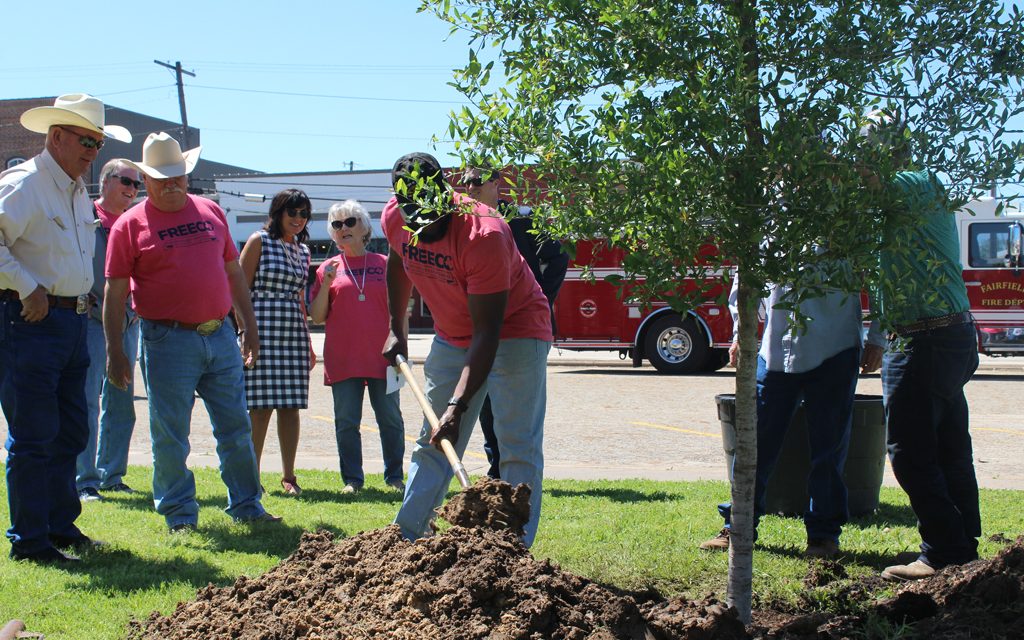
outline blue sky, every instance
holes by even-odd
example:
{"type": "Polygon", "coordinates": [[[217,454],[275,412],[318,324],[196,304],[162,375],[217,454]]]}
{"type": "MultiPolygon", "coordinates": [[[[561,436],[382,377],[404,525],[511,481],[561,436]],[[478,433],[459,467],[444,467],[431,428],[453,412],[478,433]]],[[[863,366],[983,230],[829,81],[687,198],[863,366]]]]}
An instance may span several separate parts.
{"type": "Polygon", "coordinates": [[[468,60],[466,38],[449,37],[449,27],[431,14],[417,14],[418,0],[399,0],[311,2],[307,0],[230,2],[112,3],[81,4],[61,0],[20,4],[17,13],[7,12],[0,63],[0,98],[26,98],[82,91],[98,96],[108,104],[177,122],[181,121],[174,73],[152,61],[180,62],[197,77],[184,77],[188,124],[201,129],[204,158],[269,172],[326,171],[353,169],[389,169],[397,157],[412,150],[429,150],[441,157],[453,147],[449,144],[432,149],[430,139],[447,131],[448,113],[464,104],[459,94],[447,85],[453,69],[468,60]]]}

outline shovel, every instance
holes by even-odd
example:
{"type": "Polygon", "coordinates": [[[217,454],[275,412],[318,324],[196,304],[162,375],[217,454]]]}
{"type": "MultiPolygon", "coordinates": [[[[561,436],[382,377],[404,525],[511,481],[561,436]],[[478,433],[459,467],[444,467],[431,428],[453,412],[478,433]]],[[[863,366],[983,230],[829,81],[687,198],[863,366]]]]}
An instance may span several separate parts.
{"type": "MultiPolygon", "coordinates": [[[[405,358],[401,355],[396,355],[396,368],[403,374],[422,409],[432,429],[437,430],[439,425],[439,421],[432,408],[416,380],[405,358]]],[[[469,477],[451,442],[446,438],[441,438],[440,443],[441,447],[461,486],[464,490],[470,487],[469,477]]]]}

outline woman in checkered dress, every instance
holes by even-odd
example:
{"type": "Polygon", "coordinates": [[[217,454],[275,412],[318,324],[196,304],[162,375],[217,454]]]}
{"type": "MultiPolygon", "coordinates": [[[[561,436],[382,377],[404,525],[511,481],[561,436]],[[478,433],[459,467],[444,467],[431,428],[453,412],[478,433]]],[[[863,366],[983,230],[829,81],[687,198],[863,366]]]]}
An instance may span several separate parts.
{"type": "Polygon", "coordinates": [[[311,216],[311,202],[301,190],[287,189],[277,194],[272,201],[267,225],[248,239],[241,253],[240,262],[249,285],[259,333],[260,351],[254,367],[245,371],[245,388],[257,461],[261,458],[271,415],[276,409],[278,434],[282,458],[283,475],[281,485],[287,495],[297,495],[302,491],[293,472],[299,437],[299,409],[308,408],[309,371],[315,362],[306,319],[305,294],[310,258],[309,248],[303,243],[308,237],[307,223],[311,216]]]}

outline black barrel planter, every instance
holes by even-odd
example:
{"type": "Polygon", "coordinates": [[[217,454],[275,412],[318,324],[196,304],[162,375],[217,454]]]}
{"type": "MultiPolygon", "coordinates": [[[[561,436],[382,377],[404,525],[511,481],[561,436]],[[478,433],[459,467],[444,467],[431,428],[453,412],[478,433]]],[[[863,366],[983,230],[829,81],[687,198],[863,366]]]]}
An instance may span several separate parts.
{"type": "MultiPolygon", "coordinates": [[[[849,509],[851,516],[870,514],[877,509],[885,464],[886,444],[885,422],[881,396],[857,395],[855,399],[852,429],[844,474],[849,497],[849,509]]],[[[802,404],[794,415],[775,469],[768,482],[766,493],[766,507],[768,513],[796,516],[803,516],[809,505],[807,486],[810,461],[805,412],[802,404]]],[[[735,395],[721,394],[716,397],[726,457],[730,478],[735,447],[735,395]]]]}

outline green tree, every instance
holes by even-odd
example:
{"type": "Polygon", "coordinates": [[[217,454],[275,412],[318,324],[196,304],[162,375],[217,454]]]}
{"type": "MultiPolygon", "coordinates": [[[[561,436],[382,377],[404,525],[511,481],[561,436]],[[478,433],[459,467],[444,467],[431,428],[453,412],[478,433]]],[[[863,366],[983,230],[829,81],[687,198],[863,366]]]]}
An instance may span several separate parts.
{"type": "Polygon", "coordinates": [[[805,297],[818,294],[823,283],[857,292],[868,282],[886,286],[877,276],[877,255],[884,229],[914,223],[885,203],[886,190],[866,189],[860,173],[870,171],[886,182],[898,168],[892,157],[858,134],[870,109],[884,108],[909,126],[896,132],[913,152],[913,163],[936,172],[948,186],[952,207],[990,189],[996,179],[1022,179],[1022,145],[1012,123],[1020,116],[1024,42],[1021,11],[990,0],[852,1],[732,0],[727,2],[658,0],[425,0],[420,10],[432,11],[471,38],[468,64],[455,72],[454,83],[474,106],[453,114],[449,132],[460,154],[488,152],[496,163],[533,164],[538,183],[520,178],[519,189],[546,188],[537,220],[552,218],[552,233],[570,237],[600,236],[628,250],[624,283],[632,296],[667,296],[678,310],[693,304],[693,296],[675,292],[680,279],[718,273],[707,286],[728,281],[730,265],[739,272],[740,358],[736,384],[737,434],[728,599],[749,622],[751,603],[753,484],[756,459],[754,390],[758,301],[768,282],[789,283],[805,297]],[[694,260],[711,239],[719,252],[694,260]]]}

